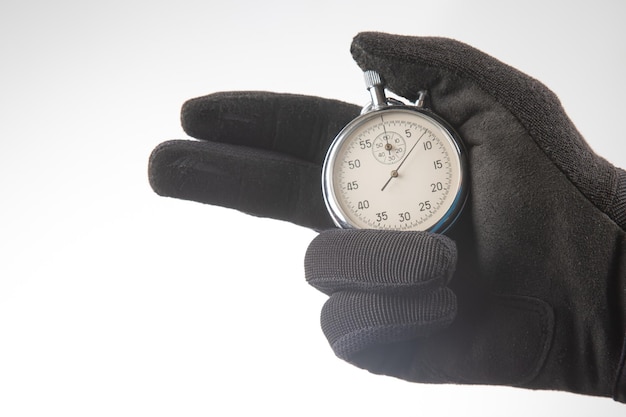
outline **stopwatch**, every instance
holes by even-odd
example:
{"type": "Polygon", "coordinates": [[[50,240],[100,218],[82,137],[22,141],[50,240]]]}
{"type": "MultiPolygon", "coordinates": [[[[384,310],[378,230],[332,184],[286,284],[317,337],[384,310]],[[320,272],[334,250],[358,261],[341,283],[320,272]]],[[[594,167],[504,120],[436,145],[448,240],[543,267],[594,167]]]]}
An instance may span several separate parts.
{"type": "Polygon", "coordinates": [[[426,92],[420,92],[418,100],[413,104],[406,104],[386,96],[383,80],[377,72],[365,71],[365,82],[371,98],[371,103],[364,107],[360,115],[343,128],[331,144],[325,158],[322,171],[322,189],[326,206],[336,226],[344,228],[426,231],[444,233],[458,217],[467,199],[468,185],[466,152],[461,138],[445,120],[424,106],[426,92]]]}

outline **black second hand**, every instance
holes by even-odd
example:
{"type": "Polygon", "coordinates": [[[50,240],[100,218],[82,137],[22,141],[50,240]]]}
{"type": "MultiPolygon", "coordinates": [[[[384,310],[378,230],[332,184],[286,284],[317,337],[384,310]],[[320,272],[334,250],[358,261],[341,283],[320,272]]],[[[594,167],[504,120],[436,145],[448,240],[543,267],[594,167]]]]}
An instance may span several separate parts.
{"type": "Polygon", "coordinates": [[[398,172],[401,167],[407,159],[408,157],[415,148],[420,141],[423,136],[424,136],[426,132],[425,130],[408,152],[395,170],[392,170],[390,178],[387,181],[381,189],[381,191],[385,191],[384,190],[391,181],[392,179],[397,177],[398,176],[398,172]]]}

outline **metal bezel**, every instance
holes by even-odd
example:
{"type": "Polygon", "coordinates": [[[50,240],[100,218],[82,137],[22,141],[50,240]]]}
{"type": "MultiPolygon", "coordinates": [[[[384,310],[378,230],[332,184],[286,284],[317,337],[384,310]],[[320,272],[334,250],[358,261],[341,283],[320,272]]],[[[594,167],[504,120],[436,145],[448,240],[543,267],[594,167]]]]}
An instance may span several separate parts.
{"type": "MultiPolygon", "coordinates": [[[[438,126],[446,133],[459,160],[461,171],[459,186],[453,203],[437,223],[424,231],[443,233],[457,220],[466,202],[468,194],[468,173],[466,151],[462,140],[452,127],[443,119],[434,113],[426,109],[413,106],[399,105],[392,105],[377,109],[369,110],[354,119],[340,131],[330,146],[323,164],[322,175],[322,190],[325,203],[331,217],[336,226],[346,229],[359,228],[350,222],[349,218],[342,209],[334,190],[333,170],[339,150],[350,135],[364,123],[372,118],[379,117],[381,112],[404,111],[416,113],[438,126]]],[[[408,229],[412,231],[421,229],[408,229]]]]}

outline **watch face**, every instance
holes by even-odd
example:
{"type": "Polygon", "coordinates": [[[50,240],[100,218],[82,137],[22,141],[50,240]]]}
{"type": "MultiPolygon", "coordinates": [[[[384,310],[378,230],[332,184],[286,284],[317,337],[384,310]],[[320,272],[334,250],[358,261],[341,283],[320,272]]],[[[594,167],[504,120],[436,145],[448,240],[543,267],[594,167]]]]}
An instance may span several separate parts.
{"type": "Polygon", "coordinates": [[[322,181],[325,200],[330,213],[337,226],[347,228],[444,231],[455,219],[463,206],[466,194],[465,175],[465,162],[460,140],[452,130],[443,121],[432,114],[410,108],[398,108],[379,110],[364,114],[346,126],[331,145],[324,164],[322,181]]]}

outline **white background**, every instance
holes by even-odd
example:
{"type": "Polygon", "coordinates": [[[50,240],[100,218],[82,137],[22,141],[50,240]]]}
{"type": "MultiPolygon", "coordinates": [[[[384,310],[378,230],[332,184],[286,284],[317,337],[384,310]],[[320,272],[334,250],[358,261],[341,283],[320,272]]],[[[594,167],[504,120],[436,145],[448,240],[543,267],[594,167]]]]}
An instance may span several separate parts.
{"type": "Polygon", "coordinates": [[[302,257],[315,232],[280,222],[253,218],[231,210],[157,197],[151,192],[146,175],[149,152],[162,140],[185,137],[179,125],[179,107],[186,99],[216,91],[253,89],[312,94],[362,104],[367,100],[360,73],[349,54],[350,39],[359,31],[376,30],[401,34],[449,36],[467,42],[543,81],[559,95],[567,111],[595,150],[616,164],[626,168],[624,121],[626,88],[625,3],[621,1],[359,1],[154,1],[2,0],[0,14],[0,416],[199,416],[203,415],[358,416],[480,416],[624,415],[626,408],[608,399],[497,387],[432,386],[412,384],[370,374],[343,363],[333,355],[319,327],[319,310],[326,298],[304,283],[302,257]]]}

